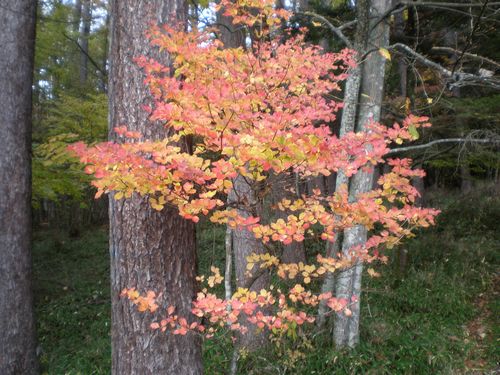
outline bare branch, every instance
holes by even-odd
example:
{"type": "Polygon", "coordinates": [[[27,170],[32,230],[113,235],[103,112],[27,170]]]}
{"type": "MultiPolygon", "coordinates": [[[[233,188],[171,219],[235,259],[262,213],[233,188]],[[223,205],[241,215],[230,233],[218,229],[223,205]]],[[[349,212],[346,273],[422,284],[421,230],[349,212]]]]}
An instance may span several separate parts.
{"type": "Polygon", "coordinates": [[[342,41],[347,47],[351,48],[353,47],[351,41],[346,37],[342,31],[342,29],[346,28],[346,27],[350,26],[351,22],[353,24],[357,21],[352,21],[347,24],[343,25],[340,27],[335,27],[329,20],[322,16],[313,12],[308,11],[306,12],[299,12],[298,14],[309,16],[313,18],[317,19],[323,23],[342,41]]]}
{"type": "Polygon", "coordinates": [[[472,143],[495,144],[500,144],[500,139],[477,139],[471,138],[473,139],[465,138],[449,138],[447,139],[443,139],[435,140],[425,144],[416,145],[392,149],[385,155],[390,155],[398,153],[428,148],[432,146],[437,144],[450,143],[472,143]]]}
{"type": "Polygon", "coordinates": [[[69,40],[75,43],[76,45],[82,53],[84,53],[89,60],[92,65],[97,69],[102,76],[103,77],[107,77],[107,72],[101,67],[98,64],[88,53],[89,52],[85,51],[77,40],[71,37],[65,33],[63,33],[63,36],[69,40]]]}
{"type": "MultiPolygon", "coordinates": [[[[496,68],[500,68],[500,63],[483,56],[466,52],[464,56],[469,58],[479,60],[489,64],[498,67],[496,68]]],[[[450,47],[446,47],[436,46],[437,47],[432,47],[431,51],[450,53],[457,54],[461,53],[461,51],[459,51],[450,47]]]]}
{"type": "MultiPolygon", "coordinates": [[[[410,1],[402,1],[398,4],[409,6],[416,6],[433,7],[437,6],[438,7],[463,8],[478,7],[483,7],[485,3],[477,2],[466,3],[450,2],[440,2],[410,1]]],[[[489,7],[493,7],[500,6],[500,2],[493,2],[488,4],[489,7]]]]}
{"type": "Polygon", "coordinates": [[[444,78],[448,81],[448,88],[451,88],[467,86],[483,86],[495,89],[500,91],[500,80],[495,78],[482,76],[474,74],[462,72],[454,72],[431,60],[404,44],[400,43],[397,43],[387,48],[392,50],[396,50],[414,58],[421,64],[437,71],[444,78]]]}

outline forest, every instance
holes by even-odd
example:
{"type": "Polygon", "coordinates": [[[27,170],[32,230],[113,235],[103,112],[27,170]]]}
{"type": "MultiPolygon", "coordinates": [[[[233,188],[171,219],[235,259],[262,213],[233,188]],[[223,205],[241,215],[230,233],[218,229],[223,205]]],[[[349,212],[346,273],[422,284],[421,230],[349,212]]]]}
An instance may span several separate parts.
{"type": "Polygon", "coordinates": [[[489,0],[71,0],[0,0],[0,266],[0,375],[43,374],[184,375],[349,374],[500,374],[500,2],[489,0]]]}

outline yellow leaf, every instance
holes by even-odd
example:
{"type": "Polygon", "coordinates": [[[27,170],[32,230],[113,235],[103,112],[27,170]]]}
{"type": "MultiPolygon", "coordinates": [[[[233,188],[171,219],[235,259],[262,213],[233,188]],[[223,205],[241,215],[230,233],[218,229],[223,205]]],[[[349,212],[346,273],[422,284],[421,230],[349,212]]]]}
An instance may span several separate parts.
{"type": "Polygon", "coordinates": [[[379,48],[379,52],[385,59],[390,60],[391,60],[391,56],[389,51],[387,49],[383,48],[379,48]]]}
{"type": "Polygon", "coordinates": [[[312,21],[312,25],[315,27],[320,27],[322,24],[320,22],[312,21]]]}
{"type": "Polygon", "coordinates": [[[370,276],[373,277],[380,277],[380,274],[373,269],[371,268],[370,267],[367,271],[370,276]]]}

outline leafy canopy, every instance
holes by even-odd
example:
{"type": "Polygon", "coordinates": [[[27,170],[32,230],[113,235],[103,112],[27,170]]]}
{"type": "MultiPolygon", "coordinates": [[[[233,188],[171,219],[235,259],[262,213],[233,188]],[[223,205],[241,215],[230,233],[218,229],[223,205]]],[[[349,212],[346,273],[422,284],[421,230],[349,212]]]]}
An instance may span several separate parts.
{"type": "MultiPolygon", "coordinates": [[[[193,26],[189,32],[170,26],[152,28],[148,36],[152,44],[170,55],[171,64],[167,65],[146,56],[137,57],[137,62],[144,70],[155,105],[146,108],[152,122],[161,122],[169,132],[162,140],[147,140],[140,133],[121,126],[114,128],[121,141],[103,143],[90,147],[80,142],[71,148],[86,165],[86,172],[94,176],[97,196],[114,191],[114,199],[129,198],[136,194],[149,198],[152,207],[160,211],[165,205],[175,206],[184,218],[198,223],[200,215],[208,216],[212,222],[248,230],[264,242],[289,244],[310,237],[319,237],[326,241],[334,241],[336,233],[348,227],[363,225],[373,231],[366,244],[352,249],[349,256],[329,258],[318,255],[316,264],[281,264],[277,254],[254,254],[248,258],[248,273],[256,275],[265,270],[275,270],[279,278],[299,280],[287,293],[279,289],[255,291],[239,288],[230,300],[223,300],[207,290],[224,279],[215,267],[193,304],[193,317],[176,316],[174,305],[168,308],[166,317],[151,328],[166,330],[170,327],[178,335],[193,330],[212,336],[214,327],[207,329],[194,318],[206,316],[211,324],[229,325],[232,330],[246,331],[241,318],[275,333],[293,330],[299,325],[315,320],[306,311],[305,306],[316,306],[323,298],[332,310],[349,314],[350,301],[335,298],[331,293],[318,295],[306,287],[312,279],[351,265],[356,261],[387,260],[381,251],[412,235],[412,230],[432,224],[437,211],[412,206],[418,192],[411,186],[410,179],[424,172],[412,169],[408,159],[388,161],[391,171],[380,178],[376,189],[359,195],[356,201],[348,200],[347,186],[329,195],[316,191],[296,199],[284,199],[271,209],[288,213],[287,217],[273,220],[260,217],[257,205],[242,197],[229,201],[228,197],[238,177],[264,202],[272,185],[297,175],[302,179],[343,171],[348,177],[382,162],[390,144],[414,139],[417,127],[428,126],[427,118],[410,116],[402,123],[388,127],[372,122],[367,131],[347,134],[340,138],[331,132],[329,125],[342,105],[333,99],[332,93],[340,90],[339,83],[346,78],[348,69],[355,65],[356,54],[348,50],[328,54],[319,47],[304,43],[303,33],[284,39],[275,32],[284,27],[291,13],[274,9],[274,1],[264,0],[221,1],[220,5],[236,26],[247,29],[254,38],[250,48],[224,48],[213,28],[199,30],[193,26]],[[182,146],[188,141],[193,146],[189,149],[182,146]]],[[[123,293],[143,311],[155,312],[158,308],[156,293],[150,291],[144,296],[132,288],[123,293]]]]}

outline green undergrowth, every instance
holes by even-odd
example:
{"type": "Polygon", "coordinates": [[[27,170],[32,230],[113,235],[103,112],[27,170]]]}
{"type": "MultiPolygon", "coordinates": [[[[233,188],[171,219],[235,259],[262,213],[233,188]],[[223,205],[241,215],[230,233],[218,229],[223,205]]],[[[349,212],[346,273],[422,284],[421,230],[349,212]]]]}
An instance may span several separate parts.
{"type": "Polygon", "coordinates": [[[34,288],[39,340],[41,355],[42,373],[51,375],[68,374],[109,374],[111,365],[110,350],[110,307],[109,272],[107,230],[97,228],[86,232],[79,238],[72,238],[57,232],[36,232],[34,239],[34,288]]]}
{"type": "MultiPolygon", "coordinates": [[[[336,351],[332,349],[329,330],[318,333],[308,329],[297,331],[296,337],[282,337],[264,352],[252,354],[243,353],[239,365],[239,374],[485,374],[492,373],[500,358],[498,347],[498,287],[500,200],[492,193],[481,192],[464,197],[451,194],[439,195],[431,204],[443,210],[436,227],[421,231],[416,238],[406,242],[391,253],[389,266],[375,266],[381,278],[364,277],[362,300],[361,344],[353,351],[336,351]],[[406,253],[406,265],[401,257],[406,253]]],[[[47,232],[36,233],[34,251],[35,273],[35,291],[43,369],[47,374],[108,374],[110,370],[109,306],[107,234],[103,229],[84,232],[80,238],[73,239],[47,232]]],[[[202,225],[198,234],[200,271],[207,273],[212,264],[224,270],[224,228],[202,225]]],[[[232,354],[231,341],[227,335],[221,334],[203,344],[206,374],[225,374],[232,354]]]]}

